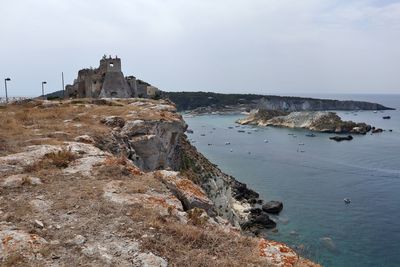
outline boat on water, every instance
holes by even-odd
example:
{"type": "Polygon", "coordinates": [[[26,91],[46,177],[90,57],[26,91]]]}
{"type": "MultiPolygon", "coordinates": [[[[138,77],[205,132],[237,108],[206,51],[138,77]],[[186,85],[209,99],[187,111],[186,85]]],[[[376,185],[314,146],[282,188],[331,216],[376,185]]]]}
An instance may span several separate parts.
{"type": "Polygon", "coordinates": [[[391,117],[389,116],[384,116],[381,118],[386,119],[391,119],[391,117]]]}
{"type": "Polygon", "coordinates": [[[310,137],[316,137],[316,135],[312,133],[308,134],[305,134],[305,136],[310,137]]]}
{"type": "Polygon", "coordinates": [[[205,134],[201,134],[201,136],[205,136],[205,134]]]}
{"type": "Polygon", "coordinates": [[[193,130],[189,129],[188,129],[185,131],[189,134],[193,134],[195,132],[193,130]]]}
{"type": "Polygon", "coordinates": [[[351,202],[350,198],[344,198],[345,205],[346,204],[350,204],[351,202]]]}
{"type": "Polygon", "coordinates": [[[268,140],[266,139],[265,138],[264,143],[268,143],[268,140]]]}
{"type": "Polygon", "coordinates": [[[225,142],[225,145],[230,145],[232,143],[228,142],[225,142]]]}
{"type": "Polygon", "coordinates": [[[246,131],[244,130],[238,130],[238,132],[243,133],[246,131]]]}

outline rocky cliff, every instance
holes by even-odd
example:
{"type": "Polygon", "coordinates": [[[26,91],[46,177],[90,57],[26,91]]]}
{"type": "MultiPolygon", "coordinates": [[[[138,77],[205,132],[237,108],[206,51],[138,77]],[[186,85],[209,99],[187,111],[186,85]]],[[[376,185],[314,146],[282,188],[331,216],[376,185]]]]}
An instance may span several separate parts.
{"type": "Polygon", "coordinates": [[[271,110],[280,110],[292,112],[295,111],[315,111],[338,110],[383,110],[392,109],[379,104],[362,101],[352,101],[350,100],[344,101],[325,99],[302,98],[298,97],[289,97],[267,96],[259,102],[258,108],[262,109],[271,110]]]}
{"type": "Polygon", "coordinates": [[[186,124],[170,102],[138,99],[112,100],[83,100],[60,102],[34,101],[3,107],[0,111],[0,237],[0,265],[5,266],[242,266],[319,266],[299,256],[287,245],[262,238],[260,231],[272,225],[267,215],[254,215],[254,203],[260,203],[258,194],[233,178],[225,174],[198,152],[188,141],[185,134],[186,124]]]}
{"type": "Polygon", "coordinates": [[[371,130],[371,126],[365,123],[357,123],[350,121],[343,121],[335,112],[324,112],[320,111],[316,112],[309,111],[301,112],[290,112],[260,109],[252,112],[248,117],[237,121],[240,124],[246,125],[247,124],[261,126],[270,126],[294,128],[301,128],[308,129],[313,131],[331,133],[344,133],[365,134],[371,130]]]}
{"type": "Polygon", "coordinates": [[[227,112],[258,108],[262,109],[288,111],[313,111],[336,110],[381,110],[392,109],[379,104],[362,101],[343,101],[327,99],[322,99],[299,97],[278,96],[268,95],[242,94],[221,94],[209,92],[162,92],[163,97],[170,99],[177,105],[178,110],[183,111],[193,110],[197,113],[220,112],[227,112]]]}

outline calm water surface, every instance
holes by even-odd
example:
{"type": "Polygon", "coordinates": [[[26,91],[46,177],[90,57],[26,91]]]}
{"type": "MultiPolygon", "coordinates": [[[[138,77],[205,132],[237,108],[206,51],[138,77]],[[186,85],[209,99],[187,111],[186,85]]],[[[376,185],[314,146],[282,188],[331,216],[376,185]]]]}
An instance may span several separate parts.
{"type": "Polygon", "coordinates": [[[284,211],[277,217],[279,233],[270,233],[269,238],[285,242],[298,249],[304,255],[327,266],[400,266],[400,95],[382,96],[374,95],[333,96],[337,99],[348,99],[374,101],[398,109],[384,112],[361,111],[356,113],[348,112],[337,112],[345,119],[367,122],[375,126],[393,130],[374,135],[356,136],[353,141],[337,143],[328,139],[331,134],[319,134],[315,137],[305,137],[308,131],[269,127],[265,128],[245,127],[235,128],[235,120],[244,116],[228,115],[224,116],[210,115],[184,119],[195,132],[189,137],[197,148],[224,171],[244,182],[257,191],[266,200],[280,200],[284,202],[284,211]],[[351,205],[345,205],[343,198],[351,198],[351,205]],[[392,120],[382,120],[384,115],[390,115],[392,120]],[[245,133],[238,133],[239,129],[245,130],[245,133]],[[231,145],[224,144],[229,141],[231,145]]]}

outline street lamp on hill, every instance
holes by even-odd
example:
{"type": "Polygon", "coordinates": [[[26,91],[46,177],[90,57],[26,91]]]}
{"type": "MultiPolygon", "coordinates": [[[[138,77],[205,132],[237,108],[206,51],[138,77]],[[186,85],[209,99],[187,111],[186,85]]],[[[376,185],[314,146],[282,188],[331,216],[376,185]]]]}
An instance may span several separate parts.
{"type": "Polygon", "coordinates": [[[43,81],[42,84],[42,97],[44,100],[44,85],[48,83],[45,81],[43,81]]]}
{"type": "Polygon", "coordinates": [[[6,99],[6,103],[8,103],[8,98],[7,83],[8,81],[12,81],[11,80],[10,78],[5,78],[5,91],[6,99]]]}

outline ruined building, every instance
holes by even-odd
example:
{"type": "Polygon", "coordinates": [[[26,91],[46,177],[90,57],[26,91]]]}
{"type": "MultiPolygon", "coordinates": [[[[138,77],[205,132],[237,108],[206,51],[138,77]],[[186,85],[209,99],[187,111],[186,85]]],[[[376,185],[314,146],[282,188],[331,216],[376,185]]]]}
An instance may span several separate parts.
{"type": "Polygon", "coordinates": [[[121,68],[121,59],[117,57],[113,58],[110,56],[108,57],[104,56],[100,61],[100,68],[92,69],[83,69],[78,72],[78,77],[74,81],[73,85],[66,85],[66,96],[69,98],[126,98],[135,97],[148,98],[155,97],[158,93],[158,89],[150,84],[138,79],[133,76],[124,77],[121,68]]]}

